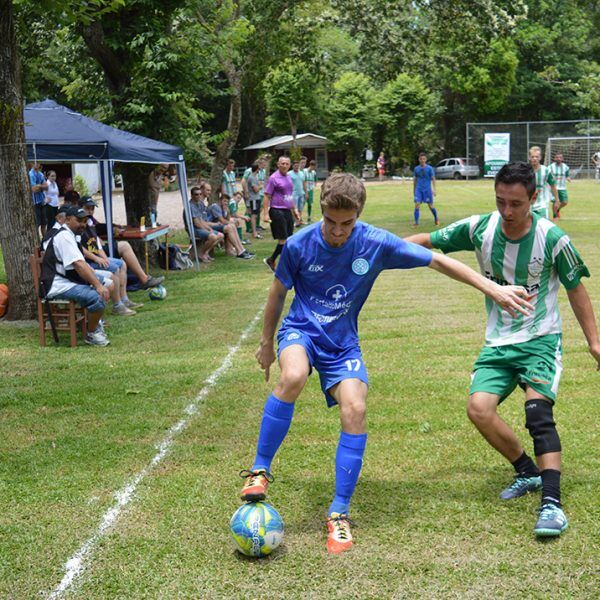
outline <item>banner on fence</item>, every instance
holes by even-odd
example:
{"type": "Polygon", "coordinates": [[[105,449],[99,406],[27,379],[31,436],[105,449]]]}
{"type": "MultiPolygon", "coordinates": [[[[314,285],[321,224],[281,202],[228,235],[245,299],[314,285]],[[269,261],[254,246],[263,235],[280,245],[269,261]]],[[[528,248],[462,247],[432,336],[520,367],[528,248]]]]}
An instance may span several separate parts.
{"type": "Polygon", "coordinates": [[[494,177],[500,168],[510,160],[510,133],[485,133],[484,148],[484,177],[494,177]]]}

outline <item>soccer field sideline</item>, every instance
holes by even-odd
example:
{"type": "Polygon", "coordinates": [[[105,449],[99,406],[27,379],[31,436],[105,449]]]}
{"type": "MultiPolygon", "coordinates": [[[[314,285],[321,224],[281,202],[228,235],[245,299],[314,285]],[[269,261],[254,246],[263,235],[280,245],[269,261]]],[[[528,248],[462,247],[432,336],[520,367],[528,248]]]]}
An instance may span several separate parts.
{"type": "MultiPolygon", "coordinates": [[[[561,306],[567,326],[568,371],[558,410],[568,445],[566,491],[573,528],[558,545],[538,547],[530,538],[532,498],[489,515],[482,498],[492,507],[496,486],[510,471],[489,453],[471,429],[462,410],[469,370],[483,334],[483,305],[477,293],[450,282],[438,289],[438,275],[427,272],[414,277],[391,272],[382,278],[361,319],[361,332],[373,387],[368,455],[355,506],[358,523],[356,549],[334,564],[321,555],[325,537],[316,516],[325,508],[332,477],[321,469],[335,451],[328,440],[337,428],[337,414],[324,410],[314,375],[303,394],[290,437],[282,449],[273,501],[286,522],[286,542],[273,558],[261,562],[236,560],[225,550],[227,522],[237,503],[238,482],[234,471],[251,457],[265,389],[249,345],[205,401],[206,419],[196,420],[168,461],[164,461],[130,513],[108,532],[99,555],[93,554],[87,574],[60,592],[60,597],[96,598],[167,597],[247,598],[242,581],[263,576],[280,587],[274,598],[296,597],[303,589],[305,598],[336,597],[326,575],[345,578],[345,597],[473,597],[476,590],[508,598],[504,585],[525,595],[527,587],[539,598],[551,589],[530,577],[528,568],[557,553],[556,570],[570,567],[580,573],[580,584],[572,580],[556,597],[592,597],[593,515],[590,504],[598,462],[582,453],[594,445],[596,406],[591,399],[597,386],[577,327],[562,295],[561,306]],[[193,485],[183,486],[178,470],[192,468],[194,480],[211,464],[225,476],[205,498],[193,485]],[[494,551],[494,544],[514,543],[517,560],[525,561],[510,575],[498,580],[476,557],[485,557],[500,569],[505,568],[505,551],[494,551]],[[160,549],[189,538],[180,574],[159,559],[160,549]],[[237,418],[250,418],[243,432],[223,410],[232,404],[223,388],[249,399],[237,418]],[[433,527],[436,522],[447,525],[449,515],[458,520],[442,539],[433,527]],[[188,534],[178,526],[168,531],[159,526],[164,519],[187,522],[188,534]],[[443,570],[450,554],[456,552],[457,577],[443,570]],[[188,453],[207,444],[217,449],[215,457],[188,453]],[[489,524],[463,523],[459,514],[487,519],[489,524]],[[188,495],[195,508],[192,520],[182,514],[188,495]],[[414,528],[389,537],[400,522],[414,528]],[[131,558],[119,566],[122,544],[131,558]],[[152,549],[144,541],[158,526],[152,549]],[[447,473],[434,468],[438,460],[447,466],[447,473]],[[216,547],[204,550],[197,546],[212,541],[216,547]],[[508,529],[505,536],[493,528],[501,524],[508,529]],[[145,518],[152,524],[148,534],[143,533],[145,518]],[[218,431],[211,435],[206,429],[213,422],[218,431]],[[428,343],[413,339],[417,330],[428,343]],[[428,567],[430,579],[419,572],[428,567]],[[587,419],[579,414],[588,405],[587,419]],[[581,387],[578,373],[586,373],[581,387]]],[[[408,210],[398,211],[396,197],[403,191],[389,185],[390,190],[374,190],[365,220],[407,235],[408,210]]],[[[213,357],[248,323],[265,292],[261,265],[256,264],[253,301],[230,326],[228,337],[217,331],[211,344],[213,357]]],[[[12,587],[10,598],[34,597],[64,577],[64,551],[59,548],[45,577],[36,576],[38,594],[26,586],[12,587]]],[[[81,548],[115,502],[96,504],[67,537],[81,548]]],[[[225,290],[224,273],[244,271],[224,262],[225,272],[208,271],[200,276],[205,296],[213,290],[225,290]]],[[[175,316],[167,301],[162,310],[144,319],[144,326],[157,322],[159,336],[173,336],[169,327],[175,316]]],[[[600,261],[595,237],[583,245],[577,232],[575,240],[595,277],[600,261]]],[[[12,354],[35,344],[35,333],[12,335],[15,349],[1,351],[10,364],[12,354]]],[[[444,224],[461,216],[470,208],[460,200],[441,205],[444,224]]],[[[591,220],[569,213],[564,225],[587,229],[599,220],[595,208],[591,220]]],[[[136,478],[125,464],[114,477],[116,484],[103,498],[136,478]]],[[[510,421],[522,428],[518,398],[505,407],[510,421]]],[[[213,309],[207,308],[199,315],[198,332],[205,328],[213,309]]],[[[49,349],[40,356],[69,356],[67,348],[49,349]]],[[[125,348],[124,329],[116,325],[116,341],[125,348]]],[[[205,384],[221,363],[223,353],[203,378],[205,384]]],[[[181,273],[169,285],[174,290],[190,275],[181,273]]],[[[458,185],[445,186],[442,198],[452,198],[458,185]]],[[[141,396],[145,389],[133,380],[126,385],[141,396]]],[[[227,303],[217,299],[213,306],[228,312],[227,303]]],[[[149,346],[142,341],[139,347],[142,359],[149,346]]],[[[83,351],[79,356],[86,362],[92,354],[83,351]]],[[[271,590],[266,581],[257,591],[271,590]]],[[[122,353],[116,346],[107,357],[122,353]]],[[[34,560],[42,564],[47,561],[41,555],[34,560]]],[[[164,433],[151,444],[159,446],[164,433]]],[[[5,381],[2,389],[10,391],[10,383],[5,381]]],[[[597,292],[592,297],[598,312],[597,292]]],[[[430,225],[426,214],[423,230],[430,225]]],[[[168,430],[176,413],[171,412],[168,430]]]]}
{"type": "Polygon", "coordinates": [[[263,311],[262,306],[250,323],[243,331],[236,345],[230,349],[220,366],[206,379],[204,387],[199,391],[194,401],[185,408],[184,413],[188,416],[183,418],[173,425],[166,436],[157,446],[158,452],[144,469],[135,476],[120,490],[114,493],[116,503],[105,513],[97,530],[65,564],[65,574],[61,582],[47,598],[53,600],[58,600],[77,580],[83,573],[87,565],[86,560],[91,558],[99,542],[104,535],[118,520],[123,509],[133,500],[138,486],[150,471],[160,463],[168,454],[177,435],[187,427],[190,421],[198,411],[199,405],[215,386],[222,375],[231,368],[234,358],[242,344],[255,327],[263,311]]]}

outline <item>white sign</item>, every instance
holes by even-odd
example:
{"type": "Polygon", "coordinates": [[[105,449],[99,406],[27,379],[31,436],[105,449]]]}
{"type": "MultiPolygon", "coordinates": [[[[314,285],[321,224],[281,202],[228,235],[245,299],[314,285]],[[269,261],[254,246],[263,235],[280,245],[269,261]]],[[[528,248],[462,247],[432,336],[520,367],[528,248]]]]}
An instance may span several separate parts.
{"type": "Polygon", "coordinates": [[[503,165],[508,163],[510,159],[510,133],[486,133],[484,137],[484,177],[494,177],[498,171],[503,165]]]}

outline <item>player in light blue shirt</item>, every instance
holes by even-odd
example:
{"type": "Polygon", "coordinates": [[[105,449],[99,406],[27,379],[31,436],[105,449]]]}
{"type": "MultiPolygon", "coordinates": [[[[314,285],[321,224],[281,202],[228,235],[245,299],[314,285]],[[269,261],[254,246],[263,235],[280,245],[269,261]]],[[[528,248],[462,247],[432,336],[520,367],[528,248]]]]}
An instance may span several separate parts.
{"type": "Polygon", "coordinates": [[[277,335],[280,379],[266,402],[260,429],[255,460],[251,470],[240,473],[246,480],[240,497],[246,501],[265,500],[268,483],[273,480],[270,471],[273,458],[289,430],[296,401],[313,369],[318,370],[322,390],[329,407],[339,405],[342,429],[337,450],[335,495],[328,512],[328,552],[339,553],[352,546],[348,508],[360,473],[367,439],[365,419],[368,377],[359,343],[357,321],[359,313],[379,273],[387,269],[406,269],[428,266],[453,278],[476,287],[509,311],[526,311],[525,290],[519,287],[503,287],[489,280],[457,261],[407,242],[386,231],[358,221],[366,199],[365,186],[355,177],[345,172],[331,176],[323,185],[320,201],[324,219],[289,238],[283,249],[266,305],[262,337],[256,357],[268,381],[270,366],[275,360],[274,337],[288,290],[294,287],[295,297],[277,335]]]}
{"type": "Polygon", "coordinates": [[[414,208],[414,220],[413,227],[417,227],[419,223],[420,211],[420,207],[422,203],[427,204],[431,212],[434,217],[435,225],[440,225],[436,208],[433,206],[436,193],[436,189],[435,170],[427,162],[427,155],[423,152],[419,154],[419,165],[416,166],[413,172],[414,208]]]}

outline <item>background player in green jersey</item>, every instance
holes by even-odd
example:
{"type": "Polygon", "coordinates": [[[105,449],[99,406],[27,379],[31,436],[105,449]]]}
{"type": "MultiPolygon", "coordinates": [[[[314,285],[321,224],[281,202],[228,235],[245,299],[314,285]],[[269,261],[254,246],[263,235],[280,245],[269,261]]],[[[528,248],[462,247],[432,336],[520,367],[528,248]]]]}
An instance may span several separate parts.
{"type": "Polygon", "coordinates": [[[553,196],[553,206],[555,210],[559,205],[559,200],[555,180],[549,168],[541,163],[542,154],[540,146],[532,146],[529,151],[529,161],[534,171],[535,175],[536,189],[533,198],[533,202],[531,210],[540,216],[549,218],[548,206],[553,196]]]}
{"type": "Polygon", "coordinates": [[[467,413],[469,417],[489,444],[513,464],[516,474],[514,482],[500,494],[501,499],[510,500],[542,487],[541,509],[534,530],[537,536],[559,536],[567,527],[567,520],[562,509],[560,490],[561,446],[552,413],[562,369],[561,356],[561,322],[556,299],[561,282],[566,289],[569,301],[588,343],[590,352],[600,367],[600,340],[591,301],[581,281],[589,272],[566,234],[550,221],[530,211],[536,184],[530,165],[520,162],[506,165],[496,175],[495,186],[497,212],[471,216],[430,234],[417,234],[406,239],[429,248],[438,248],[446,253],[461,250],[475,250],[483,275],[503,285],[521,285],[527,289],[534,310],[527,316],[514,316],[486,301],[488,316],[485,345],[474,366],[467,413]],[[533,440],[537,466],[525,452],[514,432],[497,414],[497,407],[518,385],[525,390],[526,426],[533,440]]]}
{"type": "Polygon", "coordinates": [[[571,182],[570,173],[570,168],[564,161],[563,155],[560,152],[555,155],[555,161],[550,166],[550,171],[555,179],[558,195],[559,203],[558,207],[554,206],[554,216],[556,219],[560,218],[560,211],[568,202],[568,195],[566,187],[567,182],[571,182]]]}

